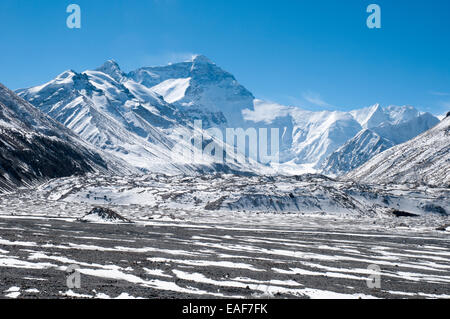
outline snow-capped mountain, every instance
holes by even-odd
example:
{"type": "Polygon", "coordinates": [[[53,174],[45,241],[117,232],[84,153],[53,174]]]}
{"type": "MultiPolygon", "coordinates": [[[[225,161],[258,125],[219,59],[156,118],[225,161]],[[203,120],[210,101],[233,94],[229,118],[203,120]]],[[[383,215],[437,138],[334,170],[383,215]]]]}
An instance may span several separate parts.
{"type": "Polygon", "coordinates": [[[276,125],[283,129],[282,152],[281,157],[284,161],[280,169],[285,172],[317,171],[333,175],[344,173],[362,164],[373,156],[390,147],[408,140],[431,128],[440,121],[429,113],[422,113],[410,106],[391,106],[384,108],[377,104],[373,106],[349,112],[329,111],[314,112],[267,102],[256,100],[252,111],[247,109],[243,111],[244,118],[257,124],[276,125]],[[370,129],[370,133],[365,130],[370,129]]]}
{"type": "MultiPolygon", "coordinates": [[[[193,153],[191,137],[198,129],[192,125],[195,119],[178,107],[168,103],[154,90],[138,83],[122,72],[115,61],[109,61],[94,71],[87,71],[80,73],[71,70],[61,74],[55,79],[41,86],[18,91],[18,94],[55,119],[78,134],[81,138],[107,153],[111,154],[142,170],[169,174],[192,173],[201,170],[213,171],[217,170],[252,171],[252,166],[260,167],[255,163],[231,163],[216,162],[214,156],[205,155],[200,159],[193,160],[188,156],[182,156],[173,150],[180,149],[182,154],[193,153]]],[[[212,142],[220,146],[222,142],[206,132],[196,132],[203,137],[202,143],[207,144],[212,142]]],[[[218,116],[214,113],[204,111],[206,122],[222,121],[223,115],[218,116]]]]}
{"type": "Polygon", "coordinates": [[[371,129],[380,125],[384,123],[389,123],[394,125],[410,121],[416,118],[422,114],[418,110],[411,106],[405,106],[401,107],[395,106],[389,106],[384,108],[379,104],[375,104],[375,105],[365,108],[358,110],[351,111],[350,114],[360,123],[363,128],[367,129],[371,129]]]}
{"type": "Polygon", "coordinates": [[[62,177],[97,172],[107,172],[109,163],[78,138],[69,130],[56,122],[8,89],[0,84],[0,190],[9,190],[17,186],[28,185],[51,178],[62,177]]]}
{"type": "Polygon", "coordinates": [[[298,164],[314,164],[315,168],[334,150],[346,142],[360,131],[361,127],[357,121],[348,113],[342,112],[330,112],[328,111],[318,112],[297,111],[293,113],[294,124],[293,131],[293,141],[292,150],[294,153],[294,161],[298,164]]]}
{"type": "Polygon", "coordinates": [[[333,151],[359,132],[361,127],[351,114],[343,112],[311,112],[267,102],[255,99],[252,93],[238,83],[234,76],[223,70],[207,58],[201,55],[194,57],[192,61],[172,64],[167,66],[142,68],[129,73],[128,77],[149,88],[154,92],[163,96],[166,102],[172,103],[189,114],[206,111],[219,112],[224,115],[224,121],[215,125],[226,123],[230,127],[257,128],[265,128],[278,127],[280,131],[280,161],[286,163],[286,167],[293,167],[292,172],[305,167],[316,167],[333,151]]]}
{"type": "Polygon", "coordinates": [[[173,64],[161,67],[145,67],[129,73],[128,77],[141,84],[164,97],[165,101],[175,104],[183,108],[187,113],[200,118],[206,110],[218,116],[218,120],[214,124],[219,125],[227,122],[234,127],[238,127],[242,126],[243,119],[241,114],[241,110],[253,106],[254,97],[246,88],[239,84],[233,75],[223,70],[203,55],[197,55],[191,61],[173,64]],[[223,118],[220,114],[224,114],[223,118]]]}
{"type": "Polygon", "coordinates": [[[390,122],[389,114],[387,114],[379,104],[375,104],[375,105],[357,110],[351,111],[350,113],[358,122],[361,126],[365,129],[371,128],[379,125],[384,122],[390,122]]]}
{"type": "MultiPolygon", "coordinates": [[[[360,120],[363,127],[371,127],[364,129],[331,154],[322,164],[322,172],[331,175],[341,175],[347,173],[363,164],[376,155],[396,145],[407,141],[426,131],[436,125],[440,121],[435,117],[428,113],[421,113],[411,107],[397,107],[391,106],[385,109],[377,105],[373,108],[366,109],[372,117],[363,116],[360,120]]],[[[355,114],[358,111],[350,113],[355,114]]]]}
{"type": "MultiPolygon", "coordinates": [[[[142,105],[125,86],[117,82],[106,74],[96,71],[91,71],[80,74],[73,71],[66,71],[53,80],[41,86],[18,92],[23,97],[86,140],[99,148],[118,156],[138,167],[137,162],[141,157],[143,162],[146,161],[146,155],[156,154],[167,159],[169,158],[161,149],[150,147],[147,139],[156,140],[161,144],[171,145],[165,136],[154,130],[153,126],[149,127],[139,114],[157,118],[155,122],[163,125],[169,121],[159,115],[154,106],[142,105]],[[127,130],[132,131],[137,134],[129,134],[127,130]]],[[[148,94],[148,98],[152,97],[156,100],[158,99],[148,94]]],[[[162,107],[158,102],[157,106],[162,107]]]]}
{"type": "Polygon", "coordinates": [[[415,138],[405,143],[393,147],[376,156],[362,166],[346,175],[345,178],[367,183],[406,183],[425,184],[443,187],[450,187],[450,117],[446,117],[436,126],[415,138]]]}
{"type": "Polygon", "coordinates": [[[322,170],[322,172],[328,175],[340,175],[348,172],[360,166],[376,155],[396,145],[391,141],[382,137],[373,131],[368,129],[364,129],[351,139],[341,147],[330,155],[324,163],[322,170]]]}
{"type": "MultiPolygon", "coordinates": [[[[191,172],[199,170],[181,157],[174,160],[172,151],[175,145],[191,146],[179,138],[191,129],[193,121],[202,120],[203,129],[214,127],[220,129],[223,135],[225,128],[279,128],[279,154],[280,164],[272,162],[271,166],[281,173],[297,174],[307,172],[318,172],[325,166],[327,172],[334,173],[338,158],[345,159],[346,154],[334,156],[333,165],[324,165],[325,160],[348,142],[344,151],[350,148],[362,152],[350,166],[340,165],[335,171],[343,171],[361,164],[372,156],[393,145],[407,141],[436,124],[438,120],[429,114],[423,114],[412,107],[401,107],[391,106],[384,108],[378,105],[350,112],[328,111],[313,112],[256,99],[246,88],[239,84],[234,76],[203,56],[197,55],[190,61],[155,67],[144,67],[128,73],[123,72],[115,61],[109,61],[94,71],[79,73],[68,70],[49,83],[36,87],[18,91],[21,96],[71,129],[85,140],[141,169],[157,172],[191,172]],[[374,134],[386,140],[381,147],[357,135],[367,128],[374,134]]],[[[207,158],[202,165],[214,170],[215,159],[207,158]]],[[[243,165],[234,168],[250,171],[254,168],[243,165]]],[[[232,149],[236,144],[224,146],[232,149]]]]}
{"type": "Polygon", "coordinates": [[[377,126],[372,128],[372,130],[384,138],[388,139],[396,144],[400,144],[406,142],[433,127],[439,123],[439,119],[429,113],[421,113],[416,116],[408,120],[404,120],[399,122],[384,122],[377,126]]]}

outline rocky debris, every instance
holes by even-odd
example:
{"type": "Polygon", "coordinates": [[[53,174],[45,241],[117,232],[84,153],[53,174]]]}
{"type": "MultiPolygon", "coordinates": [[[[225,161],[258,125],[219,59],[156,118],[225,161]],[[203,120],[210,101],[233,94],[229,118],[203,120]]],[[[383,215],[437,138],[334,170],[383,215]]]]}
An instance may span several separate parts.
{"type": "Polygon", "coordinates": [[[392,210],[392,214],[396,216],[397,217],[419,217],[419,215],[406,212],[397,210],[392,210]]]}
{"type": "MultiPolygon", "coordinates": [[[[315,214],[321,212],[332,214],[356,216],[387,216],[395,218],[393,210],[403,211],[419,215],[430,215],[434,218],[447,216],[450,211],[450,188],[425,188],[403,185],[366,185],[353,182],[329,180],[325,177],[269,176],[240,176],[228,174],[203,175],[187,177],[182,175],[172,176],[152,174],[143,177],[131,176],[113,176],[91,175],[55,180],[44,185],[31,195],[39,199],[60,200],[73,203],[85,202],[88,211],[97,206],[101,206],[116,209],[125,216],[132,219],[157,214],[166,215],[173,212],[179,218],[183,213],[192,211],[202,214],[207,211],[282,213],[296,213],[315,214]],[[130,214],[130,209],[135,212],[130,214]]],[[[440,222],[432,228],[440,226],[440,222]]]]}
{"type": "Polygon", "coordinates": [[[435,213],[439,214],[443,216],[448,216],[448,214],[446,210],[442,207],[434,204],[424,204],[422,208],[426,211],[428,212],[435,213]]]}
{"type": "Polygon", "coordinates": [[[222,207],[222,203],[226,200],[227,197],[226,196],[222,196],[222,197],[215,201],[211,202],[210,202],[205,206],[205,210],[209,210],[210,211],[214,210],[218,210],[222,207]]]}
{"type": "Polygon", "coordinates": [[[81,218],[80,217],[79,221],[84,222],[102,222],[123,223],[132,223],[132,221],[120,215],[114,211],[110,209],[102,207],[96,207],[91,210],[91,211],[81,218]]]}
{"type": "Polygon", "coordinates": [[[444,225],[435,229],[438,231],[450,231],[450,224],[445,224],[447,225],[444,225]]]}

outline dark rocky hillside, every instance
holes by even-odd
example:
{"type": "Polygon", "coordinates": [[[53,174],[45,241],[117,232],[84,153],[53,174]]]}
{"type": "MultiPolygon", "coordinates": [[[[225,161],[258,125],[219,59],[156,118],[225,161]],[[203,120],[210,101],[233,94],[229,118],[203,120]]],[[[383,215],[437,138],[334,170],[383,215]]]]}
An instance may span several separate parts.
{"type": "Polygon", "coordinates": [[[0,190],[11,190],[17,186],[30,185],[36,182],[52,178],[83,174],[107,169],[107,165],[100,155],[90,149],[67,129],[57,123],[9,90],[0,84],[0,190]]]}

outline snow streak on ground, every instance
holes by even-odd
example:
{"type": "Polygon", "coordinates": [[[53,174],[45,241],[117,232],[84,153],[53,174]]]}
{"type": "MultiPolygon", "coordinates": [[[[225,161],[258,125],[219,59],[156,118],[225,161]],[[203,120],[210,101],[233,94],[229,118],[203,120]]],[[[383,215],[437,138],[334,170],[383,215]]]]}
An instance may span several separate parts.
{"type": "Polygon", "coordinates": [[[450,298],[450,234],[443,232],[422,233],[395,231],[378,231],[367,225],[368,229],[349,226],[347,221],[304,216],[305,222],[283,227],[258,223],[258,216],[254,215],[254,223],[245,225],[225,223],[220,224],[155,221],[132,224],[102,224],[80,223],[73,219],[39,218],[30,219],[4,215],[0,219],[1,234],[0,243],[0,294],[4,297],[129,298],[189,298],[220,297],[247,298],[251,297],[308,298],[450,298]],[[68,288],[66,284],[66,270],[69,265],[78,265],[81,276],[81,288],[68,288]],[[381,267],[381,289],[369,289],[366,281],[374,272],[368,268],[369,264],[381,267]],[[334,223],[334,227],[328,227],[329,223],[334,223]]]}
{"type": "Polygon", "coordinates": [[[370,186],[341,182],[318,176],[288,177],[249,177],[226,175],[187,177],[151,175],[130,178],[98,176],[76,177],[51,181],[33,190],[21,190],[17,193],[3,194],[0,198],[0,297],[11,298],[44,297],[85,298],[188,298],[224,297],[245,298],[254,297],[307,298],[450,298],[450,220],[446,213],[450,210],[448,189],[412,187],[406,185],[370,186]],[[81,222],[77,220],[96,205],[108,207],[134,223],[81,222]],[[81,276],[81,288],[68,287],[66,270],[69,265],[78,265],[81,276]],[[381,268],[381,289],[369,289],[367,279],[374,275],[373,264],[381,268]],[[394,217],[393,209],[418,214],[418,217],[394,217]]]}

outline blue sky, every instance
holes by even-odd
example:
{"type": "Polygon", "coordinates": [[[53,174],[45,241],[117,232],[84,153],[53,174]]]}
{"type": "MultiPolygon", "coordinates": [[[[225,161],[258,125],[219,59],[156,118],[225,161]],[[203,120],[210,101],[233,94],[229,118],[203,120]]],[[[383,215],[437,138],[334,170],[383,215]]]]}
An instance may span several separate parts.
{"type": "Polygon", "coordinates": [[[413,105],[422,110],[440,114],[450,110],[450,0],[370,0],[323,0],[319,1],[283,0],[272,1],[238,0],[133,0],[124,1],[84,0],[62,1],[2,0],[0,4],[0,82],[14,89],[36,85],[48,81],[66,69],[81,71],[94,68],[109,59],[115,59],[126,72],[141,66],[160,65],[184,60],[193,54],[204,54],[231,73],[258,98],[311,109],[334,109],[347,110],[379,103],[383,105],[413,105]],[[82,12],[82,27],[79,31],[66,28],[66,7],[72,3],[80,5],[82,12]],[[368,29],[366,7],[372,3],[380,4],[382,12],[382,29],[368,29]]]}

